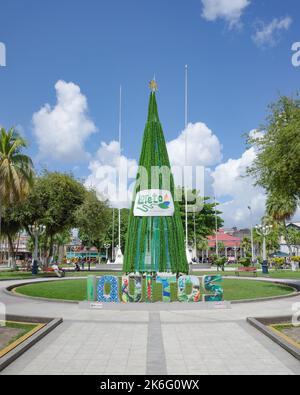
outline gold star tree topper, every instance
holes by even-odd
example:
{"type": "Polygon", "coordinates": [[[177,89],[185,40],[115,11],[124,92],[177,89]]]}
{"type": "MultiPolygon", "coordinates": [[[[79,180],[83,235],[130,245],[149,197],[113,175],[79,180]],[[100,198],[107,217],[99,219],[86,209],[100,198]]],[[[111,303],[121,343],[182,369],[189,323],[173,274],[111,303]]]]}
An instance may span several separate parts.
{"type": "Polygon", "coordinates": [[[154,92],[158,91],[158,87],[157,83],[155,79],[154,79],[150,82],[149,86],[150,84],[150,88],[152,92],[154,92]]]}

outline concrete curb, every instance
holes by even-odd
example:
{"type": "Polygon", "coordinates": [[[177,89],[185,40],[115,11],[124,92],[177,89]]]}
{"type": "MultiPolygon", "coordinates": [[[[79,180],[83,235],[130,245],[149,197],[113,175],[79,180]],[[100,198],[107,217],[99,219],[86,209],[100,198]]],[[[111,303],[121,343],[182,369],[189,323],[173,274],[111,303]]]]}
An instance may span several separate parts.
{"type": "Polygon", "coordinates": [[[11,315],[7,315],[6,318],[7,321],[25,322],[32,323],[40,323],[47,324],[43,328],[34,334],[7,354],[0,359],[0,372],[3,370],[28,350],[36,344],[43,338],[47,335],[64,321],[60,318],[47,318],[27,317],[15,316],[11,315]]]}
{"type": "Polygon", "coordinates": [[[270,329],[267,325],[277,324],[284,322],[292,322],[292,317],[270,317],[268,318],[247,318],[247,322],[252,326],[258,330],[292,355],[300,362],[300,348],[295,347],[295,346],[287,341],[282,337],[278,335],[270,329]]]}

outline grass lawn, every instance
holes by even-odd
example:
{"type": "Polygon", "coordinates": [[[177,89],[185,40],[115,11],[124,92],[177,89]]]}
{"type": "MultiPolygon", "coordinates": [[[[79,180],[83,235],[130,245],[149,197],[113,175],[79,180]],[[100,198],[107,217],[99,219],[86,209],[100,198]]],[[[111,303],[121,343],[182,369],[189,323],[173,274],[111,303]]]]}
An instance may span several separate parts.
{"type": "Polygon", "coordinates": [[[295,272],[291,271],[271,271],[269,275],[265,275],[261,274],[261,277],[273,278],[284,279],[299,279],[300,281],[300,271],[295,272]]]}
{"type": "MultiPolygon", "coordinates": [[[[55,274],[41,273],[36,276],[32,276],[31,272],[24,272],[18,271],[14,272],[8,271],[0,271],[0,280],[28,279],[37,278],[56,277],[55,274]]],[[[270,278],[281,279],[300,279],[300,271],[294,272],[290,270],[284,271],[278,271],[272,270],[268,275],[264,275],[260,272],[257,273],[258,277],[270,278]]],[[[77,272],[68,272],[65,277],[83,277],[91,275],[101,276],[106,275],[113,275],[120,276],[123,274],[120,272],[77,272]]],[[[231,271],[219,272],[206,271],[208,272],[193,272],[193,275],[197,276],[212,275],[220,274],[224,277],[231,276],[235,276],[235,272],[231,271]]],[[[241,273],[239,277],[252,277],[252,273],[241,273]]]]}
{"type": "MultiPolygon", "coordinates": [[[[269,275],[265,275],[260,272],[257,273],[257,276],[263,278],[287,279],[296,279],[300,280],[300,271],[294,272],[290,270],[286,271],[277,271],[273,270],[269,272],[269,275]]],[[[193,275],[198,276],[210,275],[214,275],[218,274],[224,277],[231,276],[231,277],[236,275],[234,271],[216,272],[207,271],[209,272],[194,272],[193,275]]],[[[240,273],[240,277],[251,277],[254,275],[251,273],[240,273]]]]}
{"type": "Polygon", "coordinates": [[[17,293],[28,296],[49,298],[50,299],[58,299],[76,301],[82,301],[86,299],[86,288],[87,280],[69,280],[67,281],[57,281],[37,284],[33,284],[20,287],[19,286],[16,290],[17,293]]]}
{"type": "MultiPolygon", "coordinates": [[[[82,301],[86,300],[86,280],[69,280],[67,281],[59,281],[37,284],[27,285],[16,289],[17,293],[28,296],[77,301],[82,301]]],[[[268,283],[259,282],[255,282],[247,280],[234,280],[224,279],[222,285],[224,289],[225,300],[230,301],[261,298],[264,297],[283,296],[291,293],[293,291],[290,287],[268,283]]],[[[161,301],[161,285],[155,285],[154,294],[154,301],[161,301]]],[[[176,300],[177,290],[177,285],[173,284],[171,289],[172,301],[176,300]]]]}
{"type": "Polygon", "coordinates": [[[240,300],[245,300],[261,298],[267,297],[282,296],[289,294],[293,291],[291,288],[287,286],[263,282],[257,282],[246,280],[233,280],[225,279],[223,282],[223,286],[224,290],[225,300],[231,301],[240,300]]]}

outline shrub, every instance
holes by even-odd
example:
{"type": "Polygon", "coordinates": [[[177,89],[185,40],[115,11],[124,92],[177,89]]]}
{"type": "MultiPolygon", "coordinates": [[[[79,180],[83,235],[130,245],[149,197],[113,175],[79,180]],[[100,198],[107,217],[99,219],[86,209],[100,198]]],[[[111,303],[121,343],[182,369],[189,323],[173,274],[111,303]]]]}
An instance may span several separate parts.
{"type": "Polygon", "coordinates": [[[298,262],[299,264],[300,260],[300,256],[295,256],[294,258],[293,256],[291,260],[294,262],[298,262]]]}
{"type": "Polygon", "coordinates": [[[285,263],[285,259],[283,258],[274,258],[273,261],[277,266],[283,266],[285,263]]]}
{"type": "Polygon", "coordinates": [[[216,254],[212,254],[210,257],[210,258],[212,262],[212,264],[216,264],[217,260],[218,260],[218,256],[216,254]]]}
{"type": "Polygon", "coordinates": [[[221,268],[223,272],[225,269],[224,270],[226,262],[227,261],[226,257],[220,257],[216,259],[215,264],[217,266],[218,270],[221,268]]]}
{"type": "Polygon", "coordinates": [[[251,258],[247,258],[249,257],[245,258],[240,258],[239,263],[241,265],[244,267],[250,267],[251,265],[251,258]]]}
{"type": "Polygon", "coordinates": [[[257,256],[257,261],[261,266],[263,263],[263,259],[260,255],[258,258],[257,256]]]}

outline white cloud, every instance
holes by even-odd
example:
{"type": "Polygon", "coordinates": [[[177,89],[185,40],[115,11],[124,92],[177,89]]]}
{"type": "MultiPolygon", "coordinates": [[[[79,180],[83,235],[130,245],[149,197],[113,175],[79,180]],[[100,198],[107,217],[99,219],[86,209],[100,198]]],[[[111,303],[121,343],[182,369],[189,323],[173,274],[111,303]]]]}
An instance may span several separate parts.
{"type": "Polygon", "coordinates": [[[241,17],[244,11],[250,4],[250,0],[201,0],[203,5],[203,9],[202,16],[205,19],[209,21],[214,21],[220,18],[224,20],[229,23],[230,27],[233,27],[239,25],[241,17]]]}
{"type": "Polygon", "coordinates": [[[86,97],[80,92],[80,87],[71,82],[58,81],[55,86],[57,99],[57,103],[53,108],[48,104],[44,105],[38,112],[33,115],[33,130],[38,142],[39,152],[39,156],[43,158],[49,158],[60,161],[76,162],[87,159],[88,155],[85,151],[85,141],[98,130],[95,125],[88,115],[88,106],[86,97]]]}
{"type": "Polygon", "coordinates": [[[190,123],[184,131],[175,139],[167,143],[167,147],[174,177],[176,186],[183,186],[185,181],[188,188],[200,191],[202,195],[207,194],[211,187],[209,167],[214,166],[222,160],[222,146],[217,136],[203,123],[199,122],[194,124],[190,123]],[[186,159],[186,137],[188,142],[187,147],[187,166],[184,174],[186,159]]]}
{"type": "Polygon", "coordinates": [[[259,21],[257,25],[256,32],[252,37],[253,41],[260,47],[264,47],[268,46],[273,47],[277,45],[280,39],[280,35],[282,31],[288,31],[293,22],[292,17],[288,16],[280,19],[276,18],[272,20],[268,25],[261,21],[259,21]]]}
{"type": "Polygon", "coordinates": [[[254,186],[254,180],[245,176],[247,167],[252,164],[256,157],[256,153],[254,148],[250,148],[238,159],[231,159],[226,162],[221,164],[212,172],[214,192],[218,199],[227,201],[221,205],[221,209],[226,226],[249,227],[252,221],[258,223],[264,214],[266,198],[264,190],[254,186]],[[250,205],[252,209],[253,218],[251,218],[251,214],[248,208],[250,205]]]}
{"type": "Polygon", "coordinates": [[[90,174],[85,183],[85,186],[90,189],[95,189],[99,195],[99,198],[103,197],[109,200],[113,207],[127,207],[130,205],[131,197],[131,189],[128,182],[128,178],[131,178],[133,183],[134,181],[138,164],[134,159],[129,159],[125,156],[120,154],[120,146],[118,142],[113,141],[108,144],[102,142],[94,160],[90,162],[89,166],[90,174]]]}
{"type": "Polygon", "coordinates": [[[218,164],[222,159],[222,146],[217,136],[203,123],[199,122],[194,124],[190,123],[187,127],[178,137],[178,138],[167,143],[167,148],[169,153],[170,161],[172,166],[183,166],[185,163],[185,147],[186,135],[188,140],[187,152],[188,156],[188,165],[193,166],[204,166],[208,167],[218,164]]]}
{"type": "MultiPolygon", "coordinates": [[[[109,199],[113,206],[118,207],[129,206],[138,165],[136,159],[130,159],[123,155],[120,155],[120,147],[118,141],[112,141],[108,144],[102,142],[94,160],[91,161],[89,165],[90,174],[85,183],[86,187],[96,189],[99,195],[109,199]]],[[[188,154],[190,166],[212,166],[219,162],[222,158],[222,147],[218,139],[208,127],[204,123],[188,124],[187,129],[182,132],[177,139],[167,143],[171,164],[179,169],[180,173],[176,181],[177,185],[182,185],[182,171],[185,161],[185,140],[186,132],[188,135],[188,154]]],[[[200,174],[198,185],[203,183],[202,174],[200,174]]]]}

